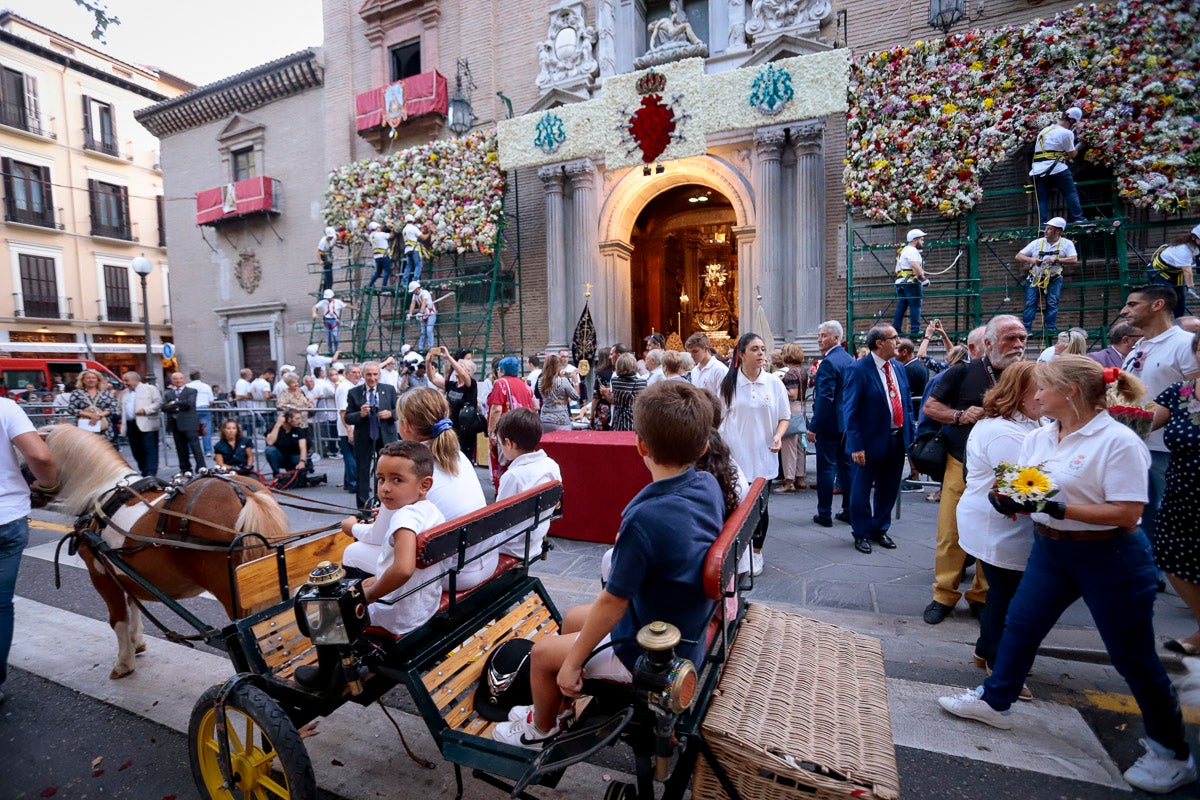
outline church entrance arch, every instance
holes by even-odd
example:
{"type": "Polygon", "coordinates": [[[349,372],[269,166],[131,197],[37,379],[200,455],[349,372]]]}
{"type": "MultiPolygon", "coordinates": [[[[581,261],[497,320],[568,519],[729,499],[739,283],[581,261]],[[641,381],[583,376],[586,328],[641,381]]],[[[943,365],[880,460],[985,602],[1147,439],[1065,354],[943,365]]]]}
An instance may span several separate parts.
{"type": "Polygon", "coordinates": [[[599,241],[604,274],[618,291],[609,293],[607,318],[613,321],[614,338],[636,346],[652,332],[678,335],[681,341],[693,332],[704,331],[722,352],[727,341],[736,340],[739,321],[749,307],[756,267],[753,197],[748,181],[728,163],[711,155],[667,163],[664,174],[643,175],[640,170],[631,170],[605,199],[599,221],[599,241]]]}

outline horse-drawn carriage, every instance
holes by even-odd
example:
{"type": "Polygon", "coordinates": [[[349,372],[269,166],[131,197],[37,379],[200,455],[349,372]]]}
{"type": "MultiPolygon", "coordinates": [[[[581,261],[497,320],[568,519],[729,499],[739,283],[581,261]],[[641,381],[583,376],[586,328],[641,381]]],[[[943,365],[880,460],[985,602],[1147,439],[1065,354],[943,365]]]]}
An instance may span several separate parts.
{"type": "MultiPolygon", "coordinates": [[[[243,480],[212,472],[162,488],[120,477],[106,489],[97,475],[90,479],[92,498],[76,524],[76,540],[109,607],[121,652],[112,677],[122,677],[140,643],[139,597],[164,602],[198,630],[195,636],[229,653],[236,675],[205,692],[194,706],[189,727],[189,756],[195,782],[204,798],[308,798],[316,795],[316,781],[300,730],[348,702],[371,705],[397,686],[405,686],[444,758],[454,766],[459,798],[463,790],[462,769],[516,797],[530,798],[529,787],[556,785],[566,768],[620,742],[632,750],[636,783],[608,783],[607,800],[697,797],[897,797],[898,786],[879,643],[873,639],[744,601],[735,570],[765,506],[762,480],[757,480],[708,553],[704,571],[704,591],[715,603],[706,636],[706,660],[698,666],[673,654],[681,633],[668,624],[650,623],[637,636],[643,651],[631,687],[588,679],[569,725],[538,751],[493,741],[494,722],[479,714],[473,701],[487,655],[509,638],[536,640],[556,633],[562,617],[539,579],[530,574],[529,534],[553,517],[563,494],[561,484],[549,483],[424,532],[418,538],[417,567],[441,565],[449,586],[433,619],[400,639],[370,626],[360,581],[347,579],[335,562],[351,539],[336,527],[282,536],[267,493],[243,480]],[[207,564],[201,583],[224,603],[233,621],[220,629],[203,623],[174,601],[189,591],[163,591],[158,561],[181,546],[195,575],[195,561],[207,564]],[[502,557],[492,578],[468,591],[456,591],[456,577],[468,562],[468,550],[490,540],[493,545],[525,541],[526,558],[502,557]],[[224,497],[211,512],[200,513],[204,495],[224,497]],[[133,593],[116,603],[113,586],[133,593]]],[[[78,495],[67,475],[63,495],[78,495]]]]}

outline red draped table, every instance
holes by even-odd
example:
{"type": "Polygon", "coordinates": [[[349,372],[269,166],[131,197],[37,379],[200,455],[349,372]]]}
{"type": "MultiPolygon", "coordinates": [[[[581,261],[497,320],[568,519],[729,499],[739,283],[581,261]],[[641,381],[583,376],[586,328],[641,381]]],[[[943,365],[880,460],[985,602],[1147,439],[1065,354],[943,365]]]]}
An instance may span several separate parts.
{"type": "Polygon", "coordinates": [[[651,482],[651,476],[637,452],[634,433],[622,431],[557,431],[543,435],[540,446],[561,468],[563,487],[563,516],[552,524],[549,535],[570,539],[613,544],[618,533],[622,511],[639,491],[651,482]]]}

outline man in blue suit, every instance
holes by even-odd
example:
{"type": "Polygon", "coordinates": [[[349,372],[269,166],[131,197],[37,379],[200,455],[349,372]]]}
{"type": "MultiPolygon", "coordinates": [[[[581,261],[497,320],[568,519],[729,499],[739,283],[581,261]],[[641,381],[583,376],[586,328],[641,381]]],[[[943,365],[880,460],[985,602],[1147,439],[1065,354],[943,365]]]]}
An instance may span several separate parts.
{"type": "Polygon", "coordinates": [[[873,542],[886,549],[894,549],[896,544],[887,533],[900,484],[907,451],[915,432],[909,386],[903,365],[895,357],[900,337],[892,325],[879,325],[867,332],[866,343],[870,353],[847,370],[845,378],[845,413],[846,447],[854,464],[850,500],[850,508],[855,550],[869,555],[873,542]]]}
{"type": "Polygon", "coordinates": [[[845,372],[854,365],[854,360],[842,345],[843,328],[837,320],[823,322],[818,328],[817,343],[823,355],[814,379],[814,394],[813,417],[807,433],[808,440],[816,444],[817,472],[817,514],[812,518],[815,523],[824,527],[832,527],[832,502],[835,480],[842,490],[842,509],[835,517],[846,524],[851,522],[849,507],[851,480],[851,461],[844,445],[843,389],[845,372]]]}

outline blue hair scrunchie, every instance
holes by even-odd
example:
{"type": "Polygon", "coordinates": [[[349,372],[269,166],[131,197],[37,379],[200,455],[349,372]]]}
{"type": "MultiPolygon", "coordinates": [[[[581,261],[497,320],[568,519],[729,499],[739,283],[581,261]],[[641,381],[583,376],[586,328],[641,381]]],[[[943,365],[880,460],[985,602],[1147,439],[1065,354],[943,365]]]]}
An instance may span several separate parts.
{"type": "Polygon", "coordinates": [[[453,423],[449,418],[444,418],[437,421],[432,425],[431,429],[434,435],[437,436],[453,428],[453,423]]]}

